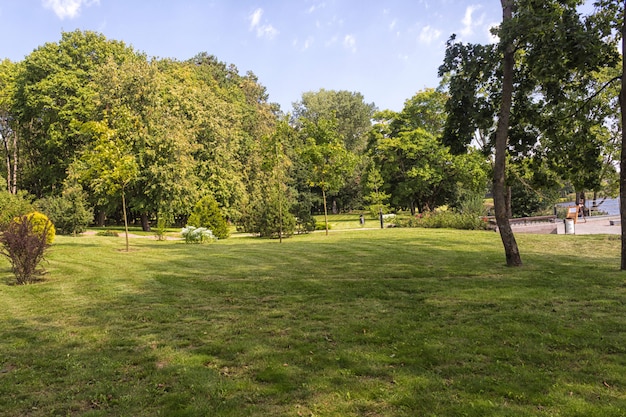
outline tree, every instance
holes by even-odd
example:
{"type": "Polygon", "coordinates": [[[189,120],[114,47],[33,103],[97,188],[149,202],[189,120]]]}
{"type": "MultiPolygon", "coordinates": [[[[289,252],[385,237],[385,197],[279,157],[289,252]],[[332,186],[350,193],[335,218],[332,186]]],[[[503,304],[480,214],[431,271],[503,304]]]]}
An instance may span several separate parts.
{"type": "Polygon", "coordinates": [[[257,179],[259,192],[250,196],[251,203],[248,211],[242,219],[245,223],[245,230],[252,233],[257,233],[262,237],[277,237],[282,242],[283,236],[289,236],[293,234],[296,224],[296,219],[291,211],[294,204],[292,190],[289,186],[290,178],[290,171],[292,163],[289,153],[295,137],[296,131],[288,124],[289,116],[279,121],[273,133],[262,138],[261,144],[262,164],[262,169],[257,179]]]}
{"type": "Polygon", "coordinates": [[[624,77],[623,71],[626,66],[626,1],[618,0],[599,0],[594,3],[597,9],[596,17],[600,23],[601,27],[605,29],[604,34],[604,40],[606,44],[613,47],[617,46],[617,41],[621,39],[621,63],[622,69],[621,74],[613,79],[612,82],[621,79],[619,97],[619,101],[621,121],[621,147],[620,170],[620,206],[621,228],[622,243],[621,244],[621,261],[620,270],[626,270],[626,129],[623,127],[626,126],[626,77],[624,77]]]}
{"type": "Polygon", "coordinates": [[[319,188],[322,193],[326,233],[328,235],[328,217],[327,194],[337,192],[344,183],[346,176],[351,173],[356,163],[356,157],[345,148],[344,142],[337,128],[337,118],[320,119],[315,122],[305,119],[300,120],[303,127],[301,133],[304,139],[304,145],[299,155],[303,162],[308,168],[308,181],[310,186],[319,188]]]}
{"type": "Polygon", "coordinates": [[[186,224],[196,227],[201,227],[206,228],[212,231],[213,235],[219,239],[226,239],[229,235],[228,224],[222,213],[216,200],[211,196],[205,196],[197,202],[186,224]]]}
{"type": "Polygon", "coordinates": [[[365,202],[369,204],[369,211],[374,217],[379,214],[388,211],[388,204],[387,202],[391,195],[383,192],[384,180],[380,172],[373,163],[367,172],[365,185],[366,193],[367,193],[364,198],[365,202]]]}
{"type": "Polygon", "coordinates": [[[6,165],[6,171],[7,189],[9,193],[16,194],[18,189],[19,149],[19,135],[14,103],[15,83],[15,79],[18,69],[18,65],[8,60],[5,60],[0,63],[0,139],[3,144],[3,148],[6,165]]]}
{"type": "Polygon", "coordinates": [[[322,119],[329,119],[335,117],[337,121],[337,132],[342,137],[347,150],[356,154],[361,154],[365,151],[367,134],[371,126],[371,119],[376,109],[374,103],[366,103],[361,93],[342,90],[338,91],[321,89],[316,92],[306,92],[302,94],[301,100],[293,104],[293,121],[297,124],[299,120],[305,119],[316,122],[322,119]]]}
{"type": "Polygon", "coordinates": [[[454,149],[464,149],[470,142],[476,129],[488,126],[497,114],[497,122],[494,134],[494,169],[493,188],[496,217],[508,265],[517,267],[522,263],[514,236],[508,223],[506,171],[507,154],[530,155],[537,152],[537,143],[540,138],[546,139],[542,116],[588,87],[593,77],[591,72],[614,60],[614,53],[602,43],[600,33],[589,19],[582,19],[576,8],[582,2],[575,0],[562,1],[502,0],[503,21],[498,31],[500,41],[496,47],[473,46],[457,47],[453,37],[448,44],[444,64],[440,69],[440,74],[449,74],[451,103],[465,102],[468,108],[465,114],[454,104],[449,104],[451,111],[446,129],[446,140],[459,143],[454,149]],[[472,79],[464,85],[462,79],[472,79]]]}
{"type": "Polygon", "coordinates": [[[313,122],[323,119],[330,119],[335,118],[337,122],[337,132],[342,138],[346,149],[360,160],[354,168],[346,177],[343,185],[333,198],[333,209],[353,209],[363,207],[362,194],[363,186],[361,182],[366,168],[366,162],[363,158],[367,143],[367,134],[371,127],[371,120],[376,108],[374,103],[366,103],[361,93],[342,90],[330,90],[320,89],[319,91],[303,93],[300,101],[293,104],[292,124],[300,129],[300,120],[306,119],[313,122]]]}
{"type": "Polygon", "coordinates": [[[119,64],[111,59],[101,65],[95,73],[93,81],[99,110],[110,129],[115,130],[117,136],[131,148],[133,154],[137,156],[138,175],[128,193],[129,204],[134,211],[140,213],[144,230],[150,230],[148,219],[150,213],[161,213],[184,214],[197,198],[198,183],[195,171],[196,165],[193,153],[196,148],[193,126],[184,116],[188,91],[178,86],[185,85],[184,74],[178,73],[176,64],[165,73],[159,69],[156,62],[147,62],[144,57],[138,56],[119,64]]]}
{"type": "Polygon", "coordinates": [[[83,152],[80,159],[76,160],[73,168],[82,181],[88,184],[96,195],[102,200],[106,200],[111,197],[121,197],[126,243],[126,251],[129,252],[128,225],[128,218],[126,210],[126,192],[130,185],[136,180],[139,173],[139,166],[128,144],[123,141],[116,130],[110,129],[105,122],[88,122],[83,125],[83,133],[95,138],[94,144],[83,152]]]}
{"type": "Polygon", "coordinates": [[[101,120],[103,116],[96,114],[95,90],[90,82],[97,68],[111,58],[120,63],[136,53],[122,42],[107,40],[103,35],[87,31],[76,31],[72,32],[63,32],[58,43],[47,43],[30,53],[21,64],[21,70],[17,73],[14,103],[22,146],[23,158],[20,164],[21,174],[20,178],[24,188],[39,197],[60,191],[69,165],[87,144],[84,140],[89,139],[81,133],[82,124],[94,120],[101,120]]]}

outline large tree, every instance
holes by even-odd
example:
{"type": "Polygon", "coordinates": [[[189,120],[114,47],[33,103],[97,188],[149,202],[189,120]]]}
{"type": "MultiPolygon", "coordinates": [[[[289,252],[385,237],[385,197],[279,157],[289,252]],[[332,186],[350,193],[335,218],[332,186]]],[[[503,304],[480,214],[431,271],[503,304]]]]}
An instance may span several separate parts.
{"type": "Polygon", "coordinates": [[[19,148],[20,144],[17,120],[15,113],[14,99],[15,81],[18,69],[18,65],[8,60],[0,61],[0,140],[3,144],[2,153],[6,162],[6,181],[8,193],[17,194],[18,181],[17,180],[19,165],[19,148]]]}
{"type": "Polygon", "coordinates": [[[346,178],[353,170],[357,161],[355,156],[346,149],[344,140],[339,131],[337,119],[333,117],[328,119],[323,118],[316,121],[302,119],[302,128],[300,132],[304,145],[300,150],[299,156],[307,168],[307,177],[309,185],[320,189],[322,194],[326,233],[329,232],[327,199],[328,194],[338,192],[344,183],[346,178]]]}
{"type": "Polygon", "coordinates": [[[60,193],[68,166],[85,145],[85,136],[80,133],[82,124],[89,121],[102,119],[96,113],[94,97],[96,93],[90,81],[98,67],[112,58],[117,62],[121,62],[135,55],[134,51],[122,42],[108,40],[102,35],[92,32],[77,31],[71,32],[63,32],[59,42],[50,42],[38,48],[26,57],[16,79],[15,102],[15,114],[19,123],[24,158],[21,164],[21,182],[26,189],[38,196],[60,193]]]}
{"type": "Polygon", "coordinates": [[[545,124],[542,120],[542,114],[547,113],[577,93],[587,90],[593,78],[593,71],[612,61],[615,55],[601,40],[601,33],[591,20],[583,18],[576,9],[583,2],[576,0],[501,0],[503,20],[498,32],[499,44],[492,46],[470,45],[460,46],[452,40],[448,45],[444,64],[440,69],[440,74],[447,74],[450,79],[450,114],[444,140],[457,144],[454,149],[464,149],[475,136],[476,129],[487,128],[497,116],[496,128],[493,135],[494,161],[493,189],[496,218],[505,251],[507,265],[518,266],[523,263],[508,221],[506,175],[507,154],[536,154],[538,139],[543,138],[549,139],[541,129],[545,124]],[[467,110],[463,112],[459,103],[464,103],[467,110]],[[464,84],[463,79],[471,81],[464,84]]]}

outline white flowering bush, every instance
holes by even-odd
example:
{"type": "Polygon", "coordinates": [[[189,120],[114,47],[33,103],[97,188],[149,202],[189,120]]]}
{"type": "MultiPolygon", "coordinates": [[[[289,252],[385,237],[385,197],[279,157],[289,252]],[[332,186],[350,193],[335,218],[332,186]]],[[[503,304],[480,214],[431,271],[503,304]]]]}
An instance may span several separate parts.
{"type": "Polygon", "coordinates": [[[217,237],[214,236],[212,231],[206,228],[202,227],[187,226],[182,229],[181,234],[186,243],[198,243],[211,242],[217,240],[217,237]]]}

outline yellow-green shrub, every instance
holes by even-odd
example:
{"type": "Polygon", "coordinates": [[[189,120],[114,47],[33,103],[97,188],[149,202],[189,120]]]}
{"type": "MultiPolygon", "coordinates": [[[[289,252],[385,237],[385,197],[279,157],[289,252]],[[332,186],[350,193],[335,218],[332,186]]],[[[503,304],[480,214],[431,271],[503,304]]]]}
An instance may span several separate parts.
{"type": "Polygon", "coordinates": [[[46,244],[51,245],[56,235],[56,231],[53,224],[46,215],[40,212],[35,211],[27,214],[26,216],[22,217],[15,218],[14,221],[20,223],[25,219],[30,223],[32,228],[32,232],[42,236],[45,230],[46,236],[46,244]]]}

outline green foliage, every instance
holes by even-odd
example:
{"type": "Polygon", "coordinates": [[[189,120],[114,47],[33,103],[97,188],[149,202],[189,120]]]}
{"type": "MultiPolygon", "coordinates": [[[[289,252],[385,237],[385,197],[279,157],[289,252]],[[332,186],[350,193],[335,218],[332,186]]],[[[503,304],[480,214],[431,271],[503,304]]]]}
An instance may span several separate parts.
{"type": "Polygon", "coordinates": [[[187,226],[181,230],[181,235],[186,243],[205,243],[212,242],[218,239],[213,233],[212,231],[206,228],[202,227],[187,226]]]}
{"type": "Polygon", "coordinates": [[[187,222],[188,226],[202,227],[210,229],[215,236],[220,239],[224,239],[228,238],[230,233],[229,231],[228,224],[222,213],[216,200],[211,196],[205,196],[197,202],[187,222]]]}
{"type": "Polygon", "coordinates": [[[57,233],[64,235],[75,235],[84,232],[93,219],[93,212],[87,205],[86,201],[82,192],[78,191],[64,193],[62,196],[54,197],[47,197],[36,201],[35,205],[41,212],[45,213],[55,226],[57,233]]]}
{"type": "Polygon", "coordinates": [[[322,119],[337,118],[337,131],[343,139],[345,148],[350,151],[358,154],[364,151],[366,144],[366,134],[371,126],[371,119],[376,108],[374,103],[365,103],[363,95],[356,92],[329,90],[322,89],[316,92],[306,92],[302,94],[302,99],[294,104],[294,110],[293,117],[296,122],[302,119],[306,119],[313,122],[317,122],[322,119]]]}
{"type": "Polygon", "coordinates": [[[50,221],[42,213],[34,212],[29,214],[16,218],[4,229],[0,235],[0,253],[9,259],[17,284],[27,284],[37,281],[44,272],[44,269],[38,269],[39,264],[44,260],[45,253],[54,238],[54,227],[50,221]]]}
{"type": "Polygon", "coordinates": [[[33,207],[31,199],[26,192],[21,191],[16,194],[12,194],[4,190],[0,191],[0,229],[4,228],[12,222],[14,218],[18,217],[33,211],[33,207]]]}
{"type": "Polygon", "coordinates": [[[262,237],[278,238],[281,230],[283,237],[287,237],[292,236],[296,228],[296,217],[283,207],[282,216],[279,216],[278,208],[270,205],[265,205],[263,213],[261,211],[258,226],[258,232],[261,238],[262,237]]]}
{"type": "Polygon", "coordinates": [[[16,217],[13,222],[19,222],[27,221],[31,224],[30,230],[34,233],[40,235],[41,237],[45,237],[45,243],[48,245],[52,244],[56,235],[56,231],[54,225],[46,215],[40,212],[35,211],[22,216],[16,217]]]}
{"type": "Polygon", "coordinates": [[[119,237],[119,233],[117,231],[113,230],[101,230],[96,233],[97,236],[110,237],[119,237]]]}
{"type": "Polygon", "coordinates": [[[461,213],[451,210],[444,210],[446,211],[429,212],[409,218],[396,217],[393,222],[398,227],[412,227],[435,228],[445,228],[465,230],[488,230],[488,223],[484,217],[477,216],[475,213],[461,213]]]}
{"type": "Polygon", "coordinates": [[[312,204],[310,200],[311,194],[310,192],[300,192],[298,201],[292,206],[291,211],[295,217],[296,221],[296,232],[299,234],[312,232],[312,231],[316,230],[316,219],[311,213],[311,208],[312,204]]]}
{"type": "Polygon", "coordinates": [[[155,236],[157,240],[162,241],[166,239],[166,232],[168,224],[172,222],[172,216],[168,213],[159,213],[158,215],[156,228],[154,230],[155,236]]]}

